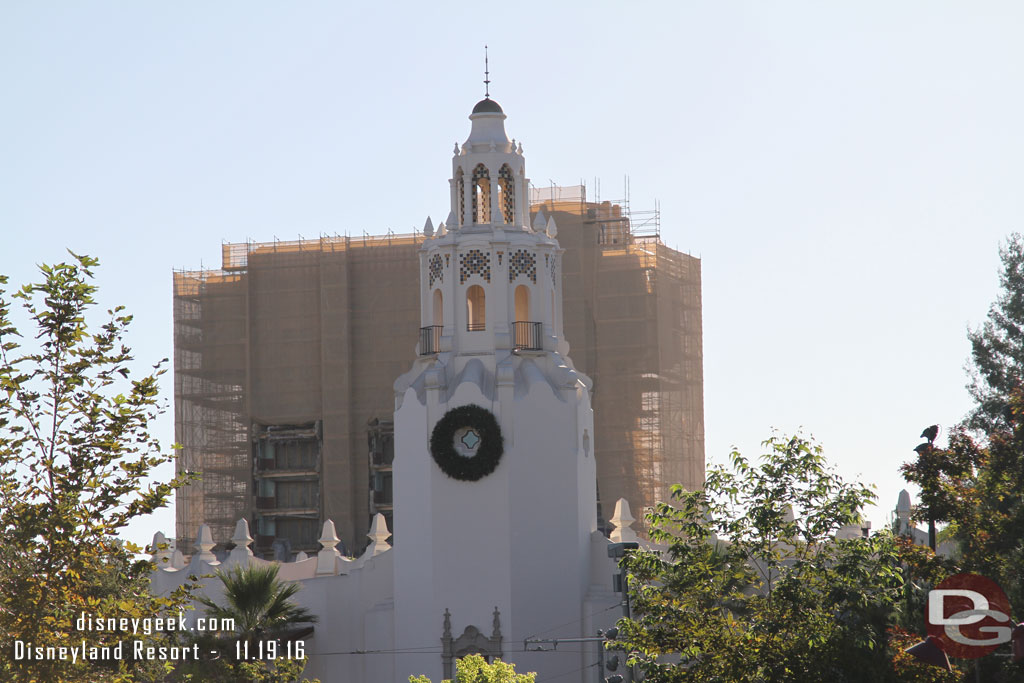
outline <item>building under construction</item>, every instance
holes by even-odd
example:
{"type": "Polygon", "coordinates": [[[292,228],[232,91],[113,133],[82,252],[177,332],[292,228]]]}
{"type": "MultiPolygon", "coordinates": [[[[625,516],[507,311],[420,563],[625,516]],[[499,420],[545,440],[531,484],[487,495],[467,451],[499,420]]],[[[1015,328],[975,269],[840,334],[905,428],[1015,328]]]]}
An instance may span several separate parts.
{"type": "MultiPolygon", "coordinates": [[[[331,518],[349,552],[363,548],[372,513],[384,512],[391,529],[391,488],[393,381],[411,366],[420,332],[418,235],[385,235],[223,245],[222,269],[174,272],[175,438],[183,446],[177,468],[201,473],[201,479],[177,492],[176,532],[181,549],[190,550],[198,524],[209,523],[215,539],[230,538],[237,519],[249,519],[258,554],[316,550],[322,521],[331,518]]],[[[564,330],[575,366],[592,378],[599,502],[605,500],[604,518],[617,498],[625,497],[637,512],[665,497],[671,483],[697,488],[704,480],[703,388],[700,260],[661,243],[658,212],[630,212],[628,202],[587,201],[584,186],[532,190],[531,210],[555,217],[562,254],[564,330]]]]}

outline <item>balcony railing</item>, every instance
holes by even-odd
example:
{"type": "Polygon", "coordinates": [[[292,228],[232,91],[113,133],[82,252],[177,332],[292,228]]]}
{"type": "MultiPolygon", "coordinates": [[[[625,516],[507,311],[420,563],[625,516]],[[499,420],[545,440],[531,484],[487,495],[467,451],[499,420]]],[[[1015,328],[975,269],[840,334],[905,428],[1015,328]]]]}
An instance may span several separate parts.
{"type": "Polygon", "coordinates": [[[432,355],[438,353],[439,349],[443,326],[438,325],[426,326],[420,329],[420,355],[432,355]]]}
{"type": "Polygon", "coordinates": [[[486,331],[486,323],[467,323],[467,331],[486,331]]]}
{"type": "Polygon", "coordinates": [[[514,347],[517,350],[528,350],[537,351],[542,350],[542,322],[517,321],[512,323],[513,327],[514,347]]]}

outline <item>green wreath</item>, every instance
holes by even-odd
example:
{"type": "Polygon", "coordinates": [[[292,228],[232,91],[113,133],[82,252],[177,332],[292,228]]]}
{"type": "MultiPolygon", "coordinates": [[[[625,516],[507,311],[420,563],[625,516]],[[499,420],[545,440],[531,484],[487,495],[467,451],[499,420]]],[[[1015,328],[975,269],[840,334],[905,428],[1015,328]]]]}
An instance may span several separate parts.
{"type": "Polygon", "coordinates": [[[465,481],[476,481],[486,476],[495,470],[503,454],[503,438],[500,427],[494,415],[480,406],[470,404],[451,409],[438,421],[433,430],[430,441],[431,454],[437,464],[445,474],[454,479],[465,481]],[[480,435],[481,441],[473,457],[464,457],[455,450],[453,443],[456,432],[467,427],[473,429],[480,435]]]}

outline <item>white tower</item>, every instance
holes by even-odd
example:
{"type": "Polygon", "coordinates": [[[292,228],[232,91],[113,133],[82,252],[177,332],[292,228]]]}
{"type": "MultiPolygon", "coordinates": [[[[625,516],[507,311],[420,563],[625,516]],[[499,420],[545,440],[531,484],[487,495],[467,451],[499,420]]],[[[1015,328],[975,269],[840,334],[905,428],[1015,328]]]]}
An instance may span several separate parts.
{"type": "MultiPolygon", "coordinates": [[[[540,216],[531,226],[522,147],[506,136],[502,107],[488,97],[473,107],[471,136],[454,153],[450,217],[435,230],[428,219],[420,255],[421,333],[413,368],[395,382],[395,623],[396,681],[423,672],[436,681],[449,674],[448,659],[477,650],[517,663],[519,671],[571,672],[589,664],[579,652],[523,653],[523,639],[541,633],[545,638],[580,636],[590,575],[591,542],[596,528],[596,472],[591,445],[593,429],[589,379],[573,369],[562,333],[560,257],[554,222],[540,216]]],[[[582,681],[585,671],[558,680],[582,681]]]]}

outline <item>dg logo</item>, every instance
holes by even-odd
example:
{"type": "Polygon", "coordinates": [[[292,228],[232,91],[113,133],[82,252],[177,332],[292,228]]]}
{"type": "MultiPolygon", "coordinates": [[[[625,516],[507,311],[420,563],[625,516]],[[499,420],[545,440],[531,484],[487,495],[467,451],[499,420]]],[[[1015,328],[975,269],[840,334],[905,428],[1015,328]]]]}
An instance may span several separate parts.
{"type": "Polygon", "coordinates": [[[967,659],[979,658],[992,653],[1002,644],[1010,642],[1015,624],[1011,621],[1009,599],[997,583],[983,576],[972,574],[956,574],[945,579],[929,592],[926,618],[928,634],[941,642],[941,648],[950,656],[967,659]]]}

